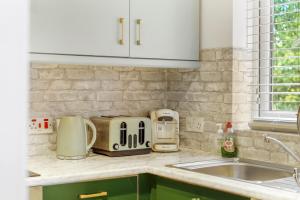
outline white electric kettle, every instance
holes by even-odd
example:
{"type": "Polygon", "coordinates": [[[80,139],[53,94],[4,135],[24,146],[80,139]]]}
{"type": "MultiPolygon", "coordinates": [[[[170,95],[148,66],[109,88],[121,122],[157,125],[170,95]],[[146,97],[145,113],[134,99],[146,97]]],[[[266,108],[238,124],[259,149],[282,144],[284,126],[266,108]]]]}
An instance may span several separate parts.
{"type": "Polygon", "coordinates": [[[64,117],[56,120],[57,134],[57,158],[62,159],[69,159],[73,160],[86,158],[89,150],[94,144],[96,140],[96,128],[93,123],[89,120],[85,119],[80,116],[67,116],[69,117],[64,117]],[[91,129],[93,135],[90,144],[87,144],[87,136],[88,132],[87,129],[88,125],[91,129]]]}

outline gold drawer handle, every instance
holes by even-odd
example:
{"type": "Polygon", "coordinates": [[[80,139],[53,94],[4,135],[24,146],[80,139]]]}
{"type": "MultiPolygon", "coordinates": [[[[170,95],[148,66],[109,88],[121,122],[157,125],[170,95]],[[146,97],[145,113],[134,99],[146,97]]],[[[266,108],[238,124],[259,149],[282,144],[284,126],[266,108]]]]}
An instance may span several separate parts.
{"type": "Polygon", "coordinates": [[[142,20],[141,19],[137,19],[136,22],[137,28],[138,26],[137,33],[137,38],[136,43],[139,47],[141,44],[141,28],[142,20]]]}
{"type": "Polygon", "coordinates": [[[124,18],[120,18],[119,21],[121,28],[120,27],[121,31],[121,38],[119,39],[119,43],[120,45],[124,45],[124,23],[125,19],[124,18]]]}
{"type": "Polygon", "coordinates": [[[108,196],[108,192],[99,192],[101,193],[89,194],[83,194],[79,195],[79,198],[82,199],[86,199],[100,197],[104,197],[108,196]]]}

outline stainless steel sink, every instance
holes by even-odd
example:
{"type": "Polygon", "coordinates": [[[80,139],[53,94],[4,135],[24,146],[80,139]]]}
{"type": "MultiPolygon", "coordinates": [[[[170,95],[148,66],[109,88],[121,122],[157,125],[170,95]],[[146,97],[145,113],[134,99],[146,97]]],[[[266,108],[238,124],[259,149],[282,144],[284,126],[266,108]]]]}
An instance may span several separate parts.
{"type": "Polygon", "coordinates": [[[170,165],[170,167],[174,167],[199,173],[209,174],[210,175],[229,178],[259,183],[262,182],[274,180],[293,176],[293,172],[294,168],[282,165],[271,164],[269,163],[251,160],[243,159],[216,159],[218,160],[213,160],[198,162],[189,163],[185,163],[170,165]]]}

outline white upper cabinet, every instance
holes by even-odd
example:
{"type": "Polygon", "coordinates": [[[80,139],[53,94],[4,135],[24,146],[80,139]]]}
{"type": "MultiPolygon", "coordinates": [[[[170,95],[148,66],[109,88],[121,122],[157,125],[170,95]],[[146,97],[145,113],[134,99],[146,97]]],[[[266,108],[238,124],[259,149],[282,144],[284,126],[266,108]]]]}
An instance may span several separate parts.
{"type": "Polygon", "coordinates": [[[53,54],[78,55],[91,56],[106,56],[129,57],[129,0],[31,0],[31,32],[30,36],[31,44],[30,51],[34,53],[53,54]]]}
{"type": "Polygon", "coordinates": [[[131,29],[130,44],[130,56],[138,58],[170,59],[187,60],[199,60],[199,29],[200,23],[199,8],[200,10],[199,0],[131,0],[130,3],[130,24],[131,29]]]}
{"type": "Polygon", "coordinates": [[[171,67],[199,67],[199,52],[200,0],[31,0],[30,43],[31,61],[36,62],[45,62],[73,64],[93,64],[127,66],[148,66],[171,67]]]}

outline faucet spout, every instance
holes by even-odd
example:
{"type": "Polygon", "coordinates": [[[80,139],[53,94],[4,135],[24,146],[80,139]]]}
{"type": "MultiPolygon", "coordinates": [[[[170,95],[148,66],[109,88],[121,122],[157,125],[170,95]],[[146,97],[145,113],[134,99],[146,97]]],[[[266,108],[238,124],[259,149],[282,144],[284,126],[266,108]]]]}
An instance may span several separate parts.
{"type": "Polygon", "coordinates": [[[300,162],[300,157],[294,153],[291,149],[282,142],[279,140],[275,138],[271,137],[267,135],[264,135],[264,140],[266,143],[270,143],[271,141],[279,145],[280,146],[291,156],[298,162],[300,162]]]}

